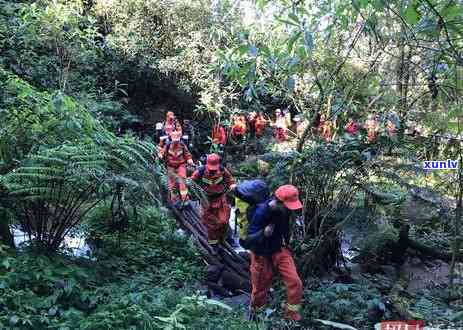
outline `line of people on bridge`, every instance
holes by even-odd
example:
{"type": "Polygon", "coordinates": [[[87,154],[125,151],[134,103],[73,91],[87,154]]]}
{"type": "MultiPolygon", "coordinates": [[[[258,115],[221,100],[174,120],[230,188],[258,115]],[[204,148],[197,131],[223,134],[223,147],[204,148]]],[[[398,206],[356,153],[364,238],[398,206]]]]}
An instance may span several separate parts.
{"type": "MultiPolygon", "coordinates": [[[[267,295],[272,283],[273,271],[277,271],[285,284],[287,292],[287,300],[284,311],[284,317],[291,320],[299,321],[301,317],[299,311],[303,292],[302,283],[296,269],[289,247],[289,232],[291,212],[301,210],[302,206],[297,188],[290,185],[283,185],[277,189],[273,195],[262,193],[260,202],[252,207],[252,212],[246,212],[249,223],[247,227],[246,235],[241,242],[251,251],[251,263],[250,267],[252,291],[249,313],[249,318],[254,319],[258,312],[262,310],[267,301],[267,295]]],[[[218,254],[219,244],[227,239],[230,229],[229,223],[231,207],[227,198],[227,192],[235,192],[236,199],[241,201],[241,205],[246,205],[247,200],[240,191],[235,179],[227,168],[223,166],[219,154],[208,154],[205,165],[197,167],[189,178],[200,186],[208,198],[201,202],[201,221],[207,230],[208,241],[214,254],[218,254]]],[[[164,127],[164,133],[169,135],[160,141],[158,157],[164,161],[167,170],[168,178],[169,199],[171,203],[187,202],[189,198],[186,184],[187,172],[186,166],[194,164],[186,143],[182,139],[182,130],[172,113],[168,113],[164,127]]],[[[223,130],[219,126],[214,126],[213,133],[218,142],[224,142],[223,130]]],[[[244,126],[243,118],[235,118],[240,125],[244,126]]],[[[254,123],[259,122],[259,114],[257,114],[254,123]]],[[[259,129],[255,131],[260,135],[259,129]]]]}

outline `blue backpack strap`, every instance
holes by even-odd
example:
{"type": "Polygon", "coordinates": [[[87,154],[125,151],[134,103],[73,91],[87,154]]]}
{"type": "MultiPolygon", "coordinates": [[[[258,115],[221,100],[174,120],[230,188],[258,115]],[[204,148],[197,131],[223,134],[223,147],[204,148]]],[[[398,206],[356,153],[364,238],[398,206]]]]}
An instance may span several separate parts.
{"type": "Polygon", "coordinates": [[[205,165],[203,165],[199,167],[198,170],[199,174],[201,178],[203,177],[206,169],[205,165]]]}

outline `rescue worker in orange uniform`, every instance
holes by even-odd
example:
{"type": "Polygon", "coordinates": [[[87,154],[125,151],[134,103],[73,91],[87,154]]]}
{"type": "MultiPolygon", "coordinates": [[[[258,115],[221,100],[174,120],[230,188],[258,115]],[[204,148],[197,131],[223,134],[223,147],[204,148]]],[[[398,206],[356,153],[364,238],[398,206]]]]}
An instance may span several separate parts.
{"type": "Polygon", "coordinates": [[[221,158],[216,154],[209,154],[206,161],[206,165],[200,167],[192,174],[191,179],[200,185],[205,192],[208,198],[208,202],[201,205],[201,221],[207,230],[208,237],[208,241],[211,246],[213,254],[217,254],[217,247],[219,242],[226,239],[229,227],[229,221],[231,209],[226,197],[227,189],[231,191],[236,188],[235,180],[229,171],[221,165],[221,158]]]}
{"type": "Polygon", "coordinates": [[[179,191],[182,202],[186,202],[188,199],[188,190],[184,180],[187,175],[186,164],[192,165],[194,164],[190,153],[186,145],[181,140],[182,135],[180,131],[173,131],[170,136],[171,141],[167,142],[160,152],[158,157],[165,161],[168,177],[168,187],[171,203],[176,203],[179,199],[176,190],[179,191]]]}
{"type": "Polygon", "coordinates": [[[168,111],[166,115],[166,121],[164,122],[163,129],[164,135],[170,136],[170,135],[175,129],[175,116],[173,112],[169,111],[168,111]]]}
{"type": "Polygon", "coordinates": [[[213,126],[212,131],[212,135],[211,137],[212,141],[214,144],[225,145],[227,141],[227,135],[225,129],[220,123],[217,123],[213,126]]]}
{"type": "Polygon", "coordinates": [[[227,141],[227,134],[225,128],[219,123],[215,123],[212,129],[212,143],[210,151],[210,153],[217,153],[221,158],[223,162],[225,158],[225,145],[227,141]]]}
{"type": "Polygon", "coordinates": [[[330,142],[332,139],[332,134],[333,122],[330,120],[324,120],[323,125],[321,128],[321,135],[325,140],[326,142],[330,142]]]}
{"type": "Polygon", "coordinates": [[[255,129],[255,134],[256,138],[261,138],[263,135],[265,127],[267,122],[261,112],[259,112],[256,116],[254,125],[255,129]]]}
{"type": "Polygon", "coordinates": [[[244,116],[233,115],[232,119],[233,125],[231,129],[231,134],[233,138],[236,142],[241,142],[244,140],[246,132],[246,121],[244,116]]]}
{"type": "Polygon", "coordinates": [[[168,111],[166,115],[166,120],[162,125],[161,135],[159,139],[159,149],[162,149],[169,141],[171,133],[175,131],[182,131],[182,128],[180,124],[176,118],[173,112],[169,111],[168,111]]]}
{"type": "Polygon", "coordinates": [[[250,112],[247,118],[247,121],[249,125],[250,132],[251,138],[255,137],[256,135],[256,125],[255,127],[257,117],[257,113],[255,111],[251,111],[253,112],[250,112]]]}
{"type": "Polygon", "coordinates": [[[274,123],[275,129],[274,134],[277,141],[278,142],[284,142],[286,139],[286,132],[287,128],[286,123],[286,119],[284,115],[281,111],[280,109],[276,109],[275,114],[275,125],[274,123]]]}
{"type": "Polygon", "coordinates": [[[257,205],[249,220],[248,235],[245,242],[251,251],[251,264],[250,268],[252,288],[249,319],[255,318],[256,312],[262,309],[267,301],[267,294],[272,284],[273,270],[278,272],[286,287],[287,300],[283,317],[296,321],[302,320],[299,311],[303,293],[302,283],[296,269],[291,253],[287,247],[289,243],[289,223],[292,211],[303,209],[299,197],[299,192],[297,188],[291,185],[283,185],[276,190],[273,197],[257,205]]]}
{"type": "Polygon", "coordinates": [[[345,128],[345,130],[349,135],[353,136],[357,135],[359,129],[358,125],[354,120],[353,118],[349,117],[348,121],[344,128],[345,128]]]}
{"type": "Polygon", "coordinates": [[[365,123],[364,127],[367,131],[367,141],[371,143],[372,142],[375,140],[376,140],[378,133],[379,129],[379,125],[377,121],[374,116],[370,114],[369,116],[368,114],[368,118],[365,123]]]}

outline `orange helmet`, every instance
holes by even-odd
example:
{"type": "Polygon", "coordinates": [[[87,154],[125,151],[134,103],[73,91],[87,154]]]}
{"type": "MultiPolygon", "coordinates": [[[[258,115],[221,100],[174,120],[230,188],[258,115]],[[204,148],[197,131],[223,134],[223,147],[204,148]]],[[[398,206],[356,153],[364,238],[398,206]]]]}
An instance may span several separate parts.
{"type": "Polygon", "coordinates": [[[282,185],[284,186],[280,186],[275,192],[275,195],[277,199],[281,201],[288,209],[293,210],[298,210],[302,208],[302,204],[300,200],[299,199],[299,192],[297,188],[295,186],[291,185],[282,185]]]}
{"type": "Polygon", "coordinates": [[[209,154],[207,157],[206,166],[208,170],[218,170],[220,167],[220,157],[216,154],[209,154]]]}

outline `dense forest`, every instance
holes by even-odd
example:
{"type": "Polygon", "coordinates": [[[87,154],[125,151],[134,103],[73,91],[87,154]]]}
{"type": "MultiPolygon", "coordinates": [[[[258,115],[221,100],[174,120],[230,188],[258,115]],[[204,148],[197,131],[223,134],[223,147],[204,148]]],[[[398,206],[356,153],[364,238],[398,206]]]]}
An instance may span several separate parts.
{"type": "MultiPolygon", "coordinates": [[[[462,229],[463,175],[463,2],[459,0],[19,0],[0,0],[0,329],[375,329],[386,329],[385,321],[420,321],[429,329],[463,329],[463,258],[462,229]],[[285,276],[275,276],[265,309],[250,317],[248,308],[255,295],[255,268],[249,266],[250,253],[238,245],[237,204],[233,183],[222,203],[230,203],[229,241],[212,248],[209,230],[200,225],[209,196],[193,178],[212,162],[211,153],[221,155],[220,170],[231,174],[238,187],[245,181],[261,179],[281,202],[277,191],[283,184],[297,187],[303,207],[289,219],[291,236],[284,250],[290,251],[303,287],[300,320],[288,320],[282,312],[286,297],[285,276]],[[170,203],[172,173],[165,158],[173,141],[164,146],[157,125],[173,114],[187,140],[181,143],[191,154],[184,180],[190,198],[184,203],[170,203]],[[210,132],[221,126],[227,137],[219,143],[210,132]]],[[[252,224],[256,215],[243,218],[252,224]]]]}

